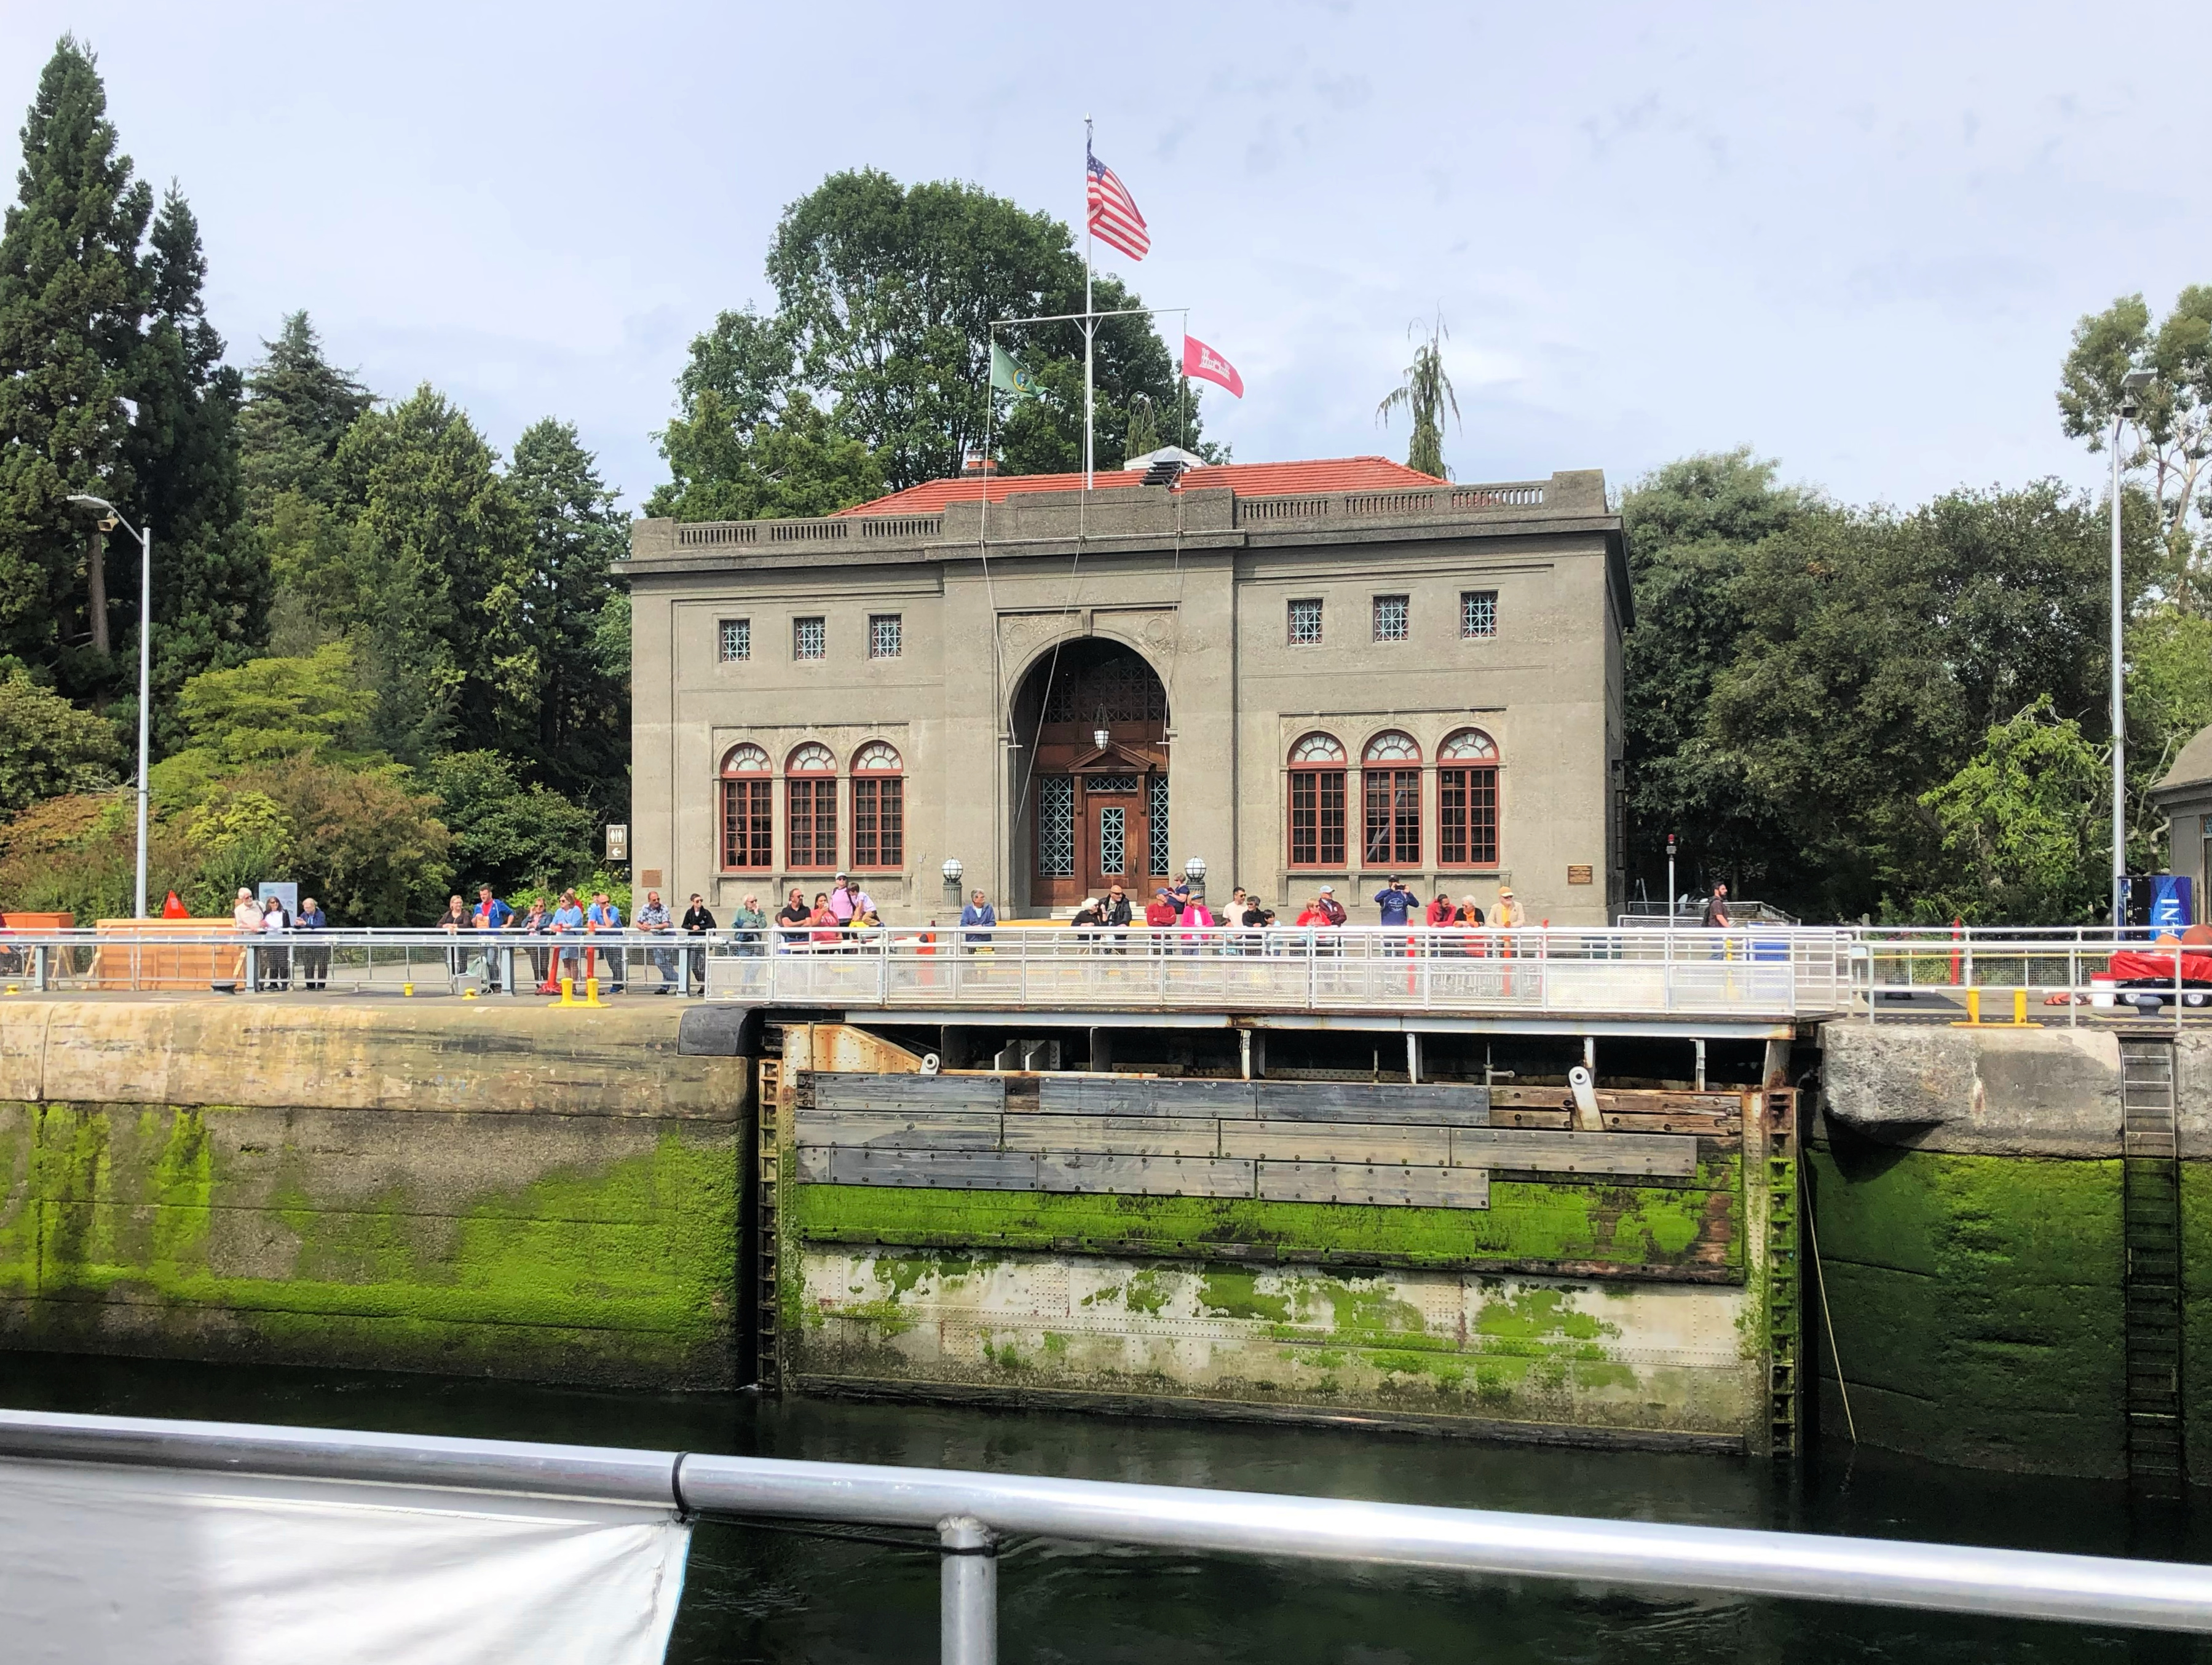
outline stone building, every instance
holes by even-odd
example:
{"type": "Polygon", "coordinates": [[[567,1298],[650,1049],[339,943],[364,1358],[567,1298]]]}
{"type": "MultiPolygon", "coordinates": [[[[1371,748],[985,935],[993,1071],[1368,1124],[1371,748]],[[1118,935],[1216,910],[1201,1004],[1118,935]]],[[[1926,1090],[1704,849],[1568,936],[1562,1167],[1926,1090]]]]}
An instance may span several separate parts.
{"type": "Polygon", "coordinates": [[[2180,750],[2167,774],[2148,794],[2153,803],[2169,817],[2169,872],[2191,878],[2197,918],[2204,919],[2212,899],[2207,893],[2208,866],[2212,865],[2212,726],[2195,734],[2180,750]]]}
{"type": "Polygon", "coordinates": [[[1214,901],[1239,884],[1291,910],[1330,883],[1358,922],[1376,917],[1369,898],[1392,874],[1492,907],[1510,884],[1531,921],[1600,924],[1621,900],[1622,638],[1632,611],[1622,532],[1595,471],[1496,486],[1443,483],[1378,458],[1103,474],[1088,494],[1077,477],[988,477],[930,483],[824,520],[634,526],[629,568],[634,612],[633,873],[678,900],[699,890],[723,913],[752,893],[769,908],[793,885],[811,896],[850,869],[894,923],[940,917],[954,902],[941,872],[950,858],[1011,917],[1062,913],[1118,879],[1138,902],[1197,857],[1214,901]]]}

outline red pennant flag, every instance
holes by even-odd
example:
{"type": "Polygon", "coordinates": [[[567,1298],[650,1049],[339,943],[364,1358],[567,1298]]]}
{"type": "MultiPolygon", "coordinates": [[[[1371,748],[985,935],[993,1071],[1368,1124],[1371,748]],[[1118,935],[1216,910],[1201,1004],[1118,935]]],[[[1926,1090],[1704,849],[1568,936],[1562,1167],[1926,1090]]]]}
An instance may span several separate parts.
{"type": "Polygon", "coordinates": [[[1226,389],[1233,396],[1242,398],[1244,390],[1243,380],[1237,369],[1211,347],[1186,333],[1183,367],[1184,375],[1212,382],[1226,389]]]}

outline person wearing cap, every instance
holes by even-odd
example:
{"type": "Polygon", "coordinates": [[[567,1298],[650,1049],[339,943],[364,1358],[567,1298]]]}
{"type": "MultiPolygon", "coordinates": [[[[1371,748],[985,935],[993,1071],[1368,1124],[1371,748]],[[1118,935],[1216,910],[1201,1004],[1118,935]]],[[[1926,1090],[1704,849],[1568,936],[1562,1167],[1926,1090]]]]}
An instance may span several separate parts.
{"type": "Polygon", "coordinates": [[[1491,923],[1499,929],[1513,929],[1524,924],[1525,917],[1510,885],[1501,885],[1498,893],[1498,901],[1491,918],[1491,923]]]}
{"type": "Polygon", "coordinates": [[[1152,952],[1158,954],[1168,952],[1168,945],[1164,933],[1176,925],[1181,918],[1182,909],[1170,889],[1161,886],[1146,908],[1145,921],[1148,933],[1148,943],[1152,952]]]}
{"type": "Polygon", "coordinates": [[[1076,933],[1076,939],[1079,945],[1088,946],[1096,942],[1102,922],[1102,904],[1097,897],[1086,897],[1069,922],[1076,933]]]}
{"type": "Polygon", "coordinates": [[[1345,908],[1335,895],[1333,885],[1325,884],[1319,887],[1315,905],[1323,916],[1323,922],[1333,927],[1340,927],[1347,922],[1348,916],[1345,908]]]}
{"type": "Polygon", "coordinates": [[[1374,899],[1380,909],[1380,923],[1386,927],[1400,927],[1407,924],[1415,899],[1401,877],[1391,876],[1385,889],[1377,892],[1374,899]]]}

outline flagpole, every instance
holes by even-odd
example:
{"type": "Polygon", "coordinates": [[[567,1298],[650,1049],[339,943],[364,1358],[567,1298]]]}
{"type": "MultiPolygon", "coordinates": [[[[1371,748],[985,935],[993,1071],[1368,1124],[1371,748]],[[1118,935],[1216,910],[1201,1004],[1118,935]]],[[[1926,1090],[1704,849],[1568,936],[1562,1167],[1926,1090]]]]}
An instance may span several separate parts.
{"type": "Polygon", "coordinates": [[[1093,313],[1092,278],[1093,260],[1091,221],[1089,207],[1092,133],[1092,118],[1085,116],[1085,398],[1084,469],[1085,493],[1094,489],[1094,428],[1093,349],[1096,319],[1093,313]]]}

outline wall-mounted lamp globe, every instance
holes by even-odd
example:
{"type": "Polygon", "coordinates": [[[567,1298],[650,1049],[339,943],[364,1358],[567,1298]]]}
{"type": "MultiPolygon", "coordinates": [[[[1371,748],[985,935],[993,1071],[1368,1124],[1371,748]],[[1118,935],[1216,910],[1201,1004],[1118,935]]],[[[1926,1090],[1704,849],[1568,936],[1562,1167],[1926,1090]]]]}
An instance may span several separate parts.
{"type": "Polygon", "coordinates": [[[960,887],[964,871],[962,862],[957,858],[948,857],[942,865],[941,874],[943,878],[945,898],[948,904],[957,904],[961,900],[960,887]]]}
{"type": "Polygon", "coordinates": [[[1194,897],[1202,900],[1205,894],[1204,882],[1208,866],[1202,858],[1194,855],[1188,860],[1185,865],[1184,872],[1194,897]]]}

